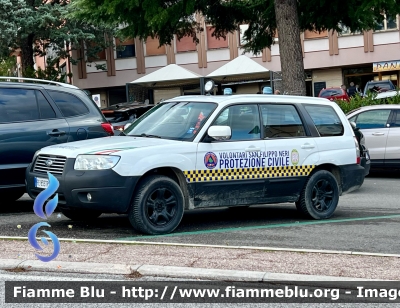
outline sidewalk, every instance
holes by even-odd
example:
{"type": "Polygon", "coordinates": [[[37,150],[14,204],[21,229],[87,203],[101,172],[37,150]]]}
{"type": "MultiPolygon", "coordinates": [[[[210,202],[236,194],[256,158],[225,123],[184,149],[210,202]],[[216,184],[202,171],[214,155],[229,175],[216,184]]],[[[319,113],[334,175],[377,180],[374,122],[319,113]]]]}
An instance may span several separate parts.
{"type": "MultiPolygon", "coordinates": [[[[115,274],[129,275],[133,278],[143,275],[181,278],[260,281],[273,280],[319,281],[324,280],[348,280],[352,279],[363,280],[369,279],[378,280],[400,280],[400,256],[378,256],[350,254],[350,252],[297,252],[264,250],[257,248],[212,247],[199,245],[195,247],[174,245],[165,243],[153,244],[134,244],[90,243],[75,241],[64,241],[60,239],[61,247],[60,253],[55,260],[44,264],[35,257],[36,250],[30,246],[27,239],[20,240],[0,240],[0,269],[13,269],[22,267],[26,270],[115,274]]],[[[51,253],[51,244],[47,253],[51,253]]],[[[46,256],[46,250],[40,253],[46,256]]]]}

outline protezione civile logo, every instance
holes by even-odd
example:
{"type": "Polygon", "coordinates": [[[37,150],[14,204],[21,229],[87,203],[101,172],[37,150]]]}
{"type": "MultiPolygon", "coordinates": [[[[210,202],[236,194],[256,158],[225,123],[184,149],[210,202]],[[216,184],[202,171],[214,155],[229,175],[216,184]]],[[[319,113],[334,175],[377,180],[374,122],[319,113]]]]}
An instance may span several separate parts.
{"type": "MultiPolygon", "coordinates": [[[[58,193],[52,199],[48,201],[45,207],[45,214],[43,210],[43,207],[47,199],[49,199],[57,190],[59,186],[59,182],[51,173],[47,172],[49,180],[49,184],[47,188],[40,193],[35,200],[33,208],[34,212],[37,216],[41,218],[46,219],[53,213],[57,206],[58,202],[58,193]]],[[[58,239],[56,235],[49,231],[43,230],[44,233],[48,235],[53,243],[53,253],[49,256],[43,256],[36,253],[35,256],[40,260],[44,262],[48,262],[56,258],[60,251],[60,244],[58,239]]],[[[43,249],[38,242],[36,238],[39,227],[51,227],[48,223],[44,222],[40,222],[31,227],[28,234],[28,240],[32,247],[38,250],[42,251],[43,249]]],[[[46,247],[49,243],[45,237],[41,237],[41,241],[46,247]]]]}

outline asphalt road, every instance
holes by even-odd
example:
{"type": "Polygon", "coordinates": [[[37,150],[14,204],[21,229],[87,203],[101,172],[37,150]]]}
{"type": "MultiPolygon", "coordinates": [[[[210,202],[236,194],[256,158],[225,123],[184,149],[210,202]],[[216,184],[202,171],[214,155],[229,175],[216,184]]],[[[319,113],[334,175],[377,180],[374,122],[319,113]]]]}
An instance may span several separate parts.
{"type": "MultiPolygon", "coordinates": [[[[51,231],[61,238],[74,238],[147,241],[187,243],[221,245],[274,247],[341,250],[400,254],[400,244],[398,238],[400,231],[400,195],[399,191],[400,171],[394,171],[390,173],[375,173],[366,178],[363,186],[358,190],[341,197],[338,208],[331,219],[322,221],[308,220],[301,217],[293,204],[255,206],[245,209],[207,209],[190,211],[185,214],[181,224],[174,233],[166,236],[143,236],[132,230],[126,215],[104,215],[92,222],[74,222],[61,215],[53,214],[48,221],[51,226],[51,231]]],[[[26,197],[0,210],[0,236],[27,236],[28,231],[32,225],[42,220],[34,214],[32,208],[33,202],[26,197]]]]}

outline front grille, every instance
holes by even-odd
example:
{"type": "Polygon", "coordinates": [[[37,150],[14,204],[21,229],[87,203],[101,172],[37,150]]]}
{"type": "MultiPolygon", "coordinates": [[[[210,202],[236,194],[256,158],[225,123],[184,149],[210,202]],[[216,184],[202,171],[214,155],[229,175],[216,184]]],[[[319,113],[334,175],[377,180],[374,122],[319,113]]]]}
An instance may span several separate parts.
{"type": "Polygon", "coordinates": [[[36,172],[46,173],[49,172],[53,174],[61,175],[63,172],[64,166],[66,162],[66,157],[62,156],[40,154],[37,158],[34,167],[33,171],[36,172]],[[50,166],[46,165],[46,162],[49,162],[52,161],[52,163],[50,166]]]}

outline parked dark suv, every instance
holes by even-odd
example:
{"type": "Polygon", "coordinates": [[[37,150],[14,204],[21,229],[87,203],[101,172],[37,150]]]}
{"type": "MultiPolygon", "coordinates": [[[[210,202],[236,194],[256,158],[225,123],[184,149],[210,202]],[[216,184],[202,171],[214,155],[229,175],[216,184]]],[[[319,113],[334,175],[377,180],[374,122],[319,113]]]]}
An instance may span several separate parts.
{"type": "MultiPolygon", "coordinates": [[[[83,91],[72,85],[35,79],[0,77],[0,88],[0,204],[19,199],[25,192],[25,170],[34,157],[35,152],[46,146],[74,141],[103,137],[113,135],[113,129],[91,98],[83,91]],[[14,79],[20,80],[25,82],[10,82],[14,79]],[[36,82],[41,82],[47,84],[40,84],[36,82]]],[[[56,173],[57,162],[53,168],[56,173]]],[[[46,161],[41,162],[45,168],[46,161]]]]}

